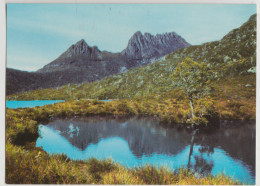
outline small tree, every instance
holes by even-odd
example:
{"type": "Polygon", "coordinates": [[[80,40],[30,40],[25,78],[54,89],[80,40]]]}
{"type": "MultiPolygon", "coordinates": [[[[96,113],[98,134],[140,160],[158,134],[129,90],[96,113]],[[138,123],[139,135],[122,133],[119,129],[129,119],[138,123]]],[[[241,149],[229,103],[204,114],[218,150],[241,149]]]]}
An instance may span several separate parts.
{"type": "Polygon", "coordinates": [[[195,119],[194,108],[194,100],[197,99],[205,97],[209,92],[211,88],[210,85],[211,78],[213,74],[209,67],[208,67],[206,63],[202,62],[198,63],[189,58],[187,58],[182,62],[178,63],[172,74],[173,80],[176,86],[181,87],[183,90],[187,95],[189,99],[192,119],[195,119]]]}

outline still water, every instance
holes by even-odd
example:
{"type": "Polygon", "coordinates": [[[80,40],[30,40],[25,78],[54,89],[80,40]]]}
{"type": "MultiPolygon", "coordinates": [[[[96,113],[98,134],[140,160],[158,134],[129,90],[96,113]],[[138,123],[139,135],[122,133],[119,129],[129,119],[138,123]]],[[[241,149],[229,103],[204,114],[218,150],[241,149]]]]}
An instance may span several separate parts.
{"type": "Polygon", "coordinates": [[[200,132],[195,135],[193,146],[191,142],[191,133],[183,129],[165,128],[159,125],[155,119],[147,118],[121,118],[90,117],[86,118],[76,118],[68,120],[54,120],[47,125],[40,125],[39,129],[40,135],[36,143],[36,147],[41,147],[50,154],[59,153],[64,153],[70,158],[76,160],[81,160],[93,157],[98,159],[111,158],[115,161],[129,167],[138,166],[149,164],[156,166],[166,166],[173,170],[182,166],[185,167],[189,166],[199,175],[216,174],[224,172],[228,175],[248,184],[255,184],[255,124],[250,124],[236,125],[233,127],[223,127],[218,129],[213,133],[200,132]]]}
{"type": "Polygon", "coordinates": [[[64,102],[64,100],[32,100],[30,101],[6,101],[6,107],[9,108],[14,108],[12,109],[21,108],[31,107],[42,106],[52,104],[60,102],[64,102]]]}

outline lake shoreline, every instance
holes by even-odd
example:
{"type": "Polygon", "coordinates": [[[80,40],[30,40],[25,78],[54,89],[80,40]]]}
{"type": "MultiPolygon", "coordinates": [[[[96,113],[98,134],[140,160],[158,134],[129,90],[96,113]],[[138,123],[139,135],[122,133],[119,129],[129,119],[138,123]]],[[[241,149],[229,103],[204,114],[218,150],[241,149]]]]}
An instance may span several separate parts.
{"type": "MultiPolygon", "coordinates": [[[[162,115],[160,114],[165,113],[164,110],[152,110],[146,102],[135,102],[130,100],[125,100],[106,102],[98,101],[96,100],[92,101],[83,100],[79,101],[73,101],[60,103],[56,103],[52,105],[47,105],[40,107],[29,108],[19,109],[6,109],[6,146],[10,145],[13,148],[23,149],[22,151],[27,151],[30,153],[41,152],[41,154],[46,154],[38,148],[34,147],[35,141],[39,137],[38,132],[38,126],[40,123],[49,121],[52,118],[60,117],[61,118],[81,117],[94,116],[104,116],[108,115],[113,117],[132,116],[142,117],[144,116],[153,117],[157,119],[161,119],[161,117],[166,115],[162,115]],[[25,135],[31,137],[31,139],[25,138],[24,139],[25,135]],[[158,113],[155,111],[159,111],[158,113]]],[[[239,182],[229,181],[223,184],[235,184],[239,182]]],[[[13,151],[7,149],[7,154],[14,153],[13,151]]],[[[45,155],[47,157],[54,160],[51,155],[45,155]]],[[[6,170],[10,169],[9,164],[6,170]]],[[[154,182],[158,184],[161,184],[161,182],[154,182]]],[[[77,164],[77,161],[73,162],[73,163],[77,164]]],[[[184,126],[182,123],[180,126],[184,126]]],[[[20,154],[19,156],[25,156],[20,154]]],[[[73,165],[77,167],[79,165],[73,165]]],[[[7,172],[7,178],[8,176],[8,170],[7,172]]],[[[85,181],[80,183],[86,183],[85,181]]],[[[201,184],[203,182],[197,182],[201,184]]],[[[23,161],[21,159],[21,164],[23,161]]],[[[64,162],[60,163],[63,164],[64,162]]]]}
{"type": "MultiPolygon", "coordinates": [[[[240,111],[239,115],[234,115],[232,110],[230,110],[228,116],[226,110],[221,110],[217,108],[213,111],[207,111],[203,117],[205,117],[208,123],[193,123],[187,122],[190,115],[189,107],[185,102],[178,105],[174,104],[170,105],[168,104],[175,101],[174,99],[169,99],[162,103],[161,103],[156,100],[143,100],[135,99],[113,100],[101,100],[81,99],[83,100],[78,100],[64,101],[63,108],[56,113],[51,113],[49,117],[40,119],[43,120],[47,120],[54,116],[62,117],[87,116],[99,115],[102,116],[112,115],[117,116],[127,116],[154,117],[160,120],[160,124],[161,124],[167,127],[174,126],[193,130],[194,129],[213,129],[217,127],[222,123],[232,123],[232,121],[248,121],[255,120],[255,113],[244,113],[240,111]],[[83,108],[87,104],[88,107],[97,107],[93,110],[90,108],[83,108]],[[75,112],[71,111],[69,107],[75,107],[75,112]]],[[[51,101],[62,102],[65,100],[37,100],[40,101],[51,101]]],[[[52,105],[41,106],[46,107],[48,114],[48,109],[52,109],[52,105]]],[[[31,108],[13,108],[16,109],[33,109],[31,108]]],[[[38,108],[39,106],[34,107],[38,108]]]]}

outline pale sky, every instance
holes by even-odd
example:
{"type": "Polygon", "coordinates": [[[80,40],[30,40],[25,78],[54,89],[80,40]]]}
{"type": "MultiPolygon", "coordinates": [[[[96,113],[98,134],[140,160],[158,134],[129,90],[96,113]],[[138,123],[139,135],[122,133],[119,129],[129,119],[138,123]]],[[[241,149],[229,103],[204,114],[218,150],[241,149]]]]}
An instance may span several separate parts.
{"type": "Polygon", "coordinates": [[[112,52],[121,52],[127,45],[129,39],[138,30],[143,33],[148,32],[152,34],[171,32],[175,32],[184,38],[188,42],[194,45],[200,44],[221,39],[225,35],[231,30],[240,26],[249,19],[252,14],[256,13],[256,5],[238,4],[227,5],[221,4],[216,5],[212,4],[205,5],[201,4],[97,4],[7,4],[7,67],[12,68],[29,71],[37,70],[55,59],[68,48],[79,40],[83,39],[91,46],[95,45],[101,50],[106,50],[112,52]]]}

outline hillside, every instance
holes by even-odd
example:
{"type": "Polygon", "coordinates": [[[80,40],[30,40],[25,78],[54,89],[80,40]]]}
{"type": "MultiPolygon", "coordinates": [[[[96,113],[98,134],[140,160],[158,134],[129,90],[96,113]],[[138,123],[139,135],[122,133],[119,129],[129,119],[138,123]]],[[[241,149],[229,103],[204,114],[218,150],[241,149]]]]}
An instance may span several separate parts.
{"type": "MultiPolygon", "coordinates": [[[[147,66],[133,69],[127,72],[109,77],[100,81],[79,85],[74,85],[72,84],[64,86],[58,89],[38,90],[13,96],[9,96],[8,99],[78,99],[83,98],[106,99],[110,99],[125,98],[137,96],[145,96],[151,94],[166,92],[172,90],[175,86],[171,79],[169,77],[175,66],[175,64],[187,57],[189,57],[197,61],[203,61],[208,63],[208,65],[215,69],[217,79],[225,78],[233,76],[233,77],[250,74],[253,72],[253,76],[255,76],[254,71],[256,64],[256,15],[252,15],[249,20],[240,27],[231,31],[219,41],[211,42],[196,46],[191,46],[187,48],[179,50],[154,63],[147,66]]],[[[247,82],[251,84],[256,82],[247,82]]]]}
{"type": "Polygon", "coordinates": [[[154,36],[148,33],[143,34],[139,31],[134,34],[130,39],[126,48],[121,53],[113,53],[99,50],[96,46],[91,47],[83,39],[74,44],[56,59],[42,68],[35,72],[26,72],[17,70],[7,69],[7,95],[30,90],[57,87],[71,83],[76,84],[96,81],[115,74],[119,74],[136,67],[144,66],[151,63],[172,52],[191,45],[180,36],[172,31],[172,33],[158,34],[154,36]]]}
{"type": "Polygon", "coordinates": [[[201,45],[197,46],[192,46],[185,49],[181,49],[169,55],[167,59],[181,59],[189,57],[196,61],[202,61],[210,63],[216,69],[220,68],[224,68],[221,66],[229,64],[234,63],[241,59],[245,59],[249,62],[248,66],[255,67],[256,63],[256,14],[250,17],[249,20],[240,27],[231,31],[226,35],[219,41],[205,43],[201,45]]]}

